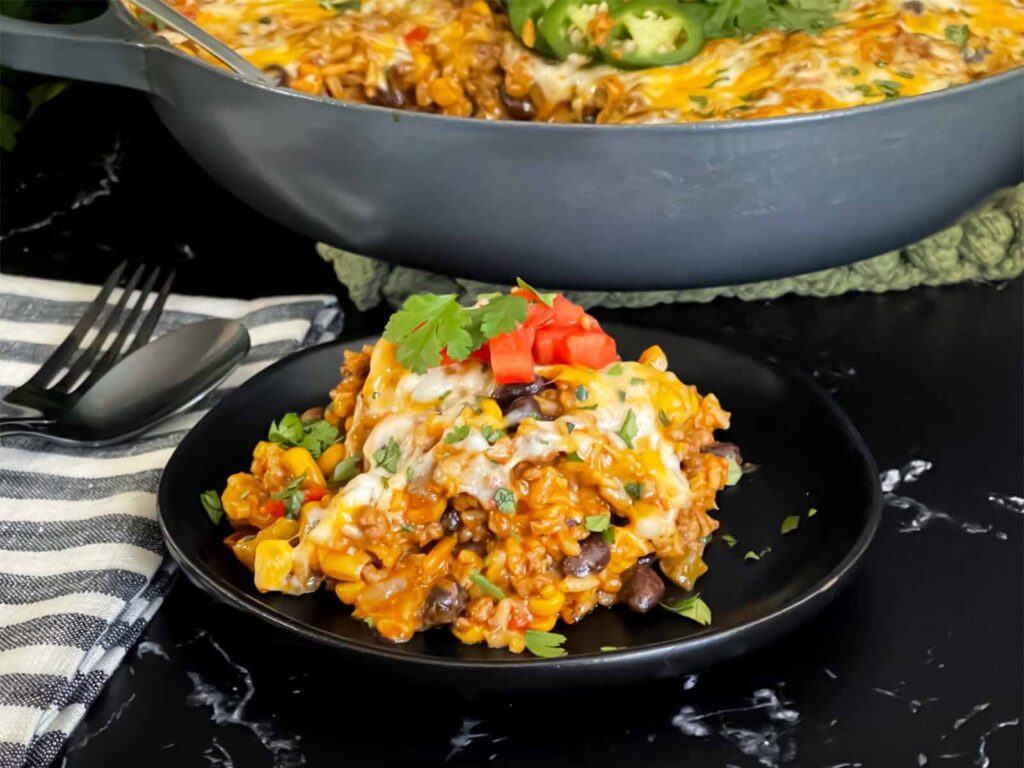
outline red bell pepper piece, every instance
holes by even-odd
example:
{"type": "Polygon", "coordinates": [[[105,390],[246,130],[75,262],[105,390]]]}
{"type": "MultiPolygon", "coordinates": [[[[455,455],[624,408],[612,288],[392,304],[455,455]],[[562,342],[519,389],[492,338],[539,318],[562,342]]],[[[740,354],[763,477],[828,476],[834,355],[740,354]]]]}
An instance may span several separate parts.
{"type": "Polygon", "coordinates": [[[417,26],[405,35],[405,39],[408,44],[421,43],[425,40],[429,33],[429,30],[423,26],[417,26]]]}
{"type": "Polygon", "coordinates": [[[322,487],[313,487],[304,491],[304,502],[318,501],[326,495],[326,489],[322,487]]]}
{"type": "Polygon", "coordinates": [[[274,518],[279,518],[285,513],[285,506],[283,501],[275,499],[270,499],[262,505],[263,513],[274,518]]]}

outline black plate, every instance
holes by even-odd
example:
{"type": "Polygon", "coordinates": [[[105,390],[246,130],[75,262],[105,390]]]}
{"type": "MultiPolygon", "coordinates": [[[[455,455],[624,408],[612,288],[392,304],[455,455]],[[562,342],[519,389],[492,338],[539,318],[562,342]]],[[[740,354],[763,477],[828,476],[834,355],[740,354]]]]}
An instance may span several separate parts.
{"type": "Polygon", "coordinates": [[[225,398],[183,440],[166,467],[158,493],[160,523],[171,554],[199,587],[232,605],[302,637],[328,644],[353,660],[380,664],[404,676],[482,690],[525,686],[536,688],[674,675],[750,651],[798,625],[830,601],[850,577],[874,535],[880,516],[880,494],[875,463],[848,418],[809,379],[754,356],[714,343],[662,331],[609,325],[624,358],[634,359],[645,346],[657,340],[680,379],[716,394],[733,417],[726,439],[741,444],[745,459],[761,468],[719,495],[721,529],[707,549],[708,572],[698,586],[715,619],[706,629],[662,609],[643,616],[619,608],[597,610],[578,625],[556,628],[568,636],[566,658],[544,659],[459,643],[443,629],[422,633],[406,644],[391,644],[348,616],[348,609],[326,590],[302,597],[258,593],[250,574],[220,541],[230,530],[211,526],[198,501],[201,490],[222,487],[228,474],[248,468],[253,444],[265,436],[270,420],[323,403],[338,379],[342,348],[359,346],[363,340],[327,344],[298,353],[266,369],[225,398]],[[779,530],[784,517],[803,514],[799,529],[783,537],[779,530]],[[744,560],[744,553],[771,548],[758,562],[744,560]],[[735,536],[739,543],[731,550],[719,538],[723,532],[735,536]],[[623,650],[600,652],[602,646],[616,646],[623,650]],[[805,517],[810,507],[819,510],[813,518],[805,517]]]}

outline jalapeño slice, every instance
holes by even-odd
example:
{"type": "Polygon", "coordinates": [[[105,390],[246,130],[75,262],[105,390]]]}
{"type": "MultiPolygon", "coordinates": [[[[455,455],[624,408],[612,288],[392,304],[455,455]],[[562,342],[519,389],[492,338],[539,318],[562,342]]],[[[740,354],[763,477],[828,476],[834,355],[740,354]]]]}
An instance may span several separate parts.
{"type": "Polygon", "coordinates": [[[610,15],[616,23],[601,50],[602,57],[610,64],[625,69],[636,69],[679,64],[693,58],[704,45],[703,18],[699,11],[670,0],[631,0],[612,10],[610,15]]]}
{"type": "Polygon", "coordinates": [[[544,12],[537,26],[542,36],[557,58],[564,60],[573,53],[594,56],[598,50],[589,31],[590,22],[600,13],[608,13],[610,5],[606,0],[557,0],[544,12]]]}
{"type": "Polygon", "coordinates": [[[508,0],[507,7],[510,24],[513,34],[528,48],[544,55],[550,56],[554,55],[540,32],[538,27],[541,16],[555,0],[508,0]]]}

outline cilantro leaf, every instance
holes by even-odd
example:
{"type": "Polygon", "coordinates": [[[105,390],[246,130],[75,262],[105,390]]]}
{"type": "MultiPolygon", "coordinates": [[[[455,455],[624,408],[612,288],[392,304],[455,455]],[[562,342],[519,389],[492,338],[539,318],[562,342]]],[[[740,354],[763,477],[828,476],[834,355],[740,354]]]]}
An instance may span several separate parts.
{"type": "Polygon", "coordinates": [[[607,375],[616,376],[621,374],[623,371],[622,364],[617,362],[610,367],[606,372],[607,375]]]}
{"type": "Polygon", "coordinates": [[[560,646],[567,640],[563,634],[529,629],[525,633],[525,639],[526,649],[536,656],[546,658],[555,658],[567,655],[567,651],[560,646]]]}
{"type": "Polygon", "coordinates": [[[814,517],[818,512],[819,511],[815,508],[810,508],[807,513],[807,517],[810,518],[814,517]]]}
{"type": "Polygon", "coordinates": [[[792,515],[786,517],[783,521],[781,527],[781,534],[787,534],[798,529],[800,521],[800,515],[792,515]]]}
{"type": "Polygon", "coordinates": [[[209,518],[214,525],[218,524],[224,516],[224,512],[219,494],[213,489],[202,492],[200,495],[200,501],[209,518]]]}
{"type": "Polygon", "coordinates": [[[949,25],[945,27],[944,34],[948,40],[962,49],[967,45],[970,35],[969,25],[949,25]]]}
{"type": "Polygon", "coordinates": [[[332,484],[339,486],[343,486],[357,475],[361,473],[363,457],[359,453],[345,458],[338,462],[334,468],[330,479],[332,484]]]}
{"type": "Polygon", "coordinates": [[[735,537],[729,534],[723,534],[721,538],[722,540],[729,548],[733,548],[737,545],[738,541],[735,537]]]}
{"type": "Polygon", "coordinates": [[[643,494],[643,483],[627,483],[623,486],[627,493],[634,501],[640,499],[643,494]]]}
{"type": "Polygon", "coordinates": [[[454,428],[444,436],[444,444],[453,444],[461,441],[469,435],[470,429],[469,425],[462,425],[454,428]]]}
{"type": "Polygon", "coordinates": [[[314,458],[318,458],[327,447],[339,440],[340,436],[339,430],[328,421],[321,419],[305,424],[297,413],[286,413],[279,422],[272,422],[268,432],[268,440],[287,447],[298,446],[307,449],[314,458]]]}
{"type": "Polygon", "coordinates": [[[301,507],[305,499],[305,493],[300,486],[305,480],[305,473],[295,478],[283,489],[271,495],[272,499],[283,501],[285,506],[285,517],[294,520],[298,518],[301,507]]]}
{"type": "Polygon", "coordinates": [[[611,523],[610,515],[604,514],[606,515],[590,515],[585,517],[585,525],[586,529],[592,532],[603,532],[608,529],[611,523]]]}
{"type": "Polygon", "coordinates": [[[488,443],[492,445],[496,443],[501,437],[505,436],[505,430],[495,428],[490,425],[484,425],[481,429],[482,434],[488,443]]]}
{"type": "Polygon", "coordinates": [[[499,600],[505,599],[506,596],[502,589],[481,574],[479,570],[473,570],[470,574],[470,578],[476,587],[485,594],[499,600]]]}
{"type": "Polygon", "coordinates": [[[629,449],[634,449],[633,441],[638,433],[638,428],[634,411],[630,409],[625,418],[622,426],[616,434],[620,437],[629,449]]]}
{"type": "Polygon", "coordinates": [[[297,413],[286,413],[279,422],[272,422],[268,431],[268,440],[275,443],[289,445],[300,445],[305,435],[305,429],[300,417],[297,413]]]}
{"type": "Polygon", "coordinates": [[[565,455],[567,460],[575,462],[583,462],[583,459],[578,452],[574,451],[565,455]]]}
{"type": "Polygon", "coordinates": [[[748,550],[744,556],[744,560],[749,561],[756,561],[761,559],[760,555],[752,550],[748,550]]]}
{"type": "Polygon", "coordinates": [[[440,295],[426,293],[410,296],[399,311],[393,314],[386,325],[383,337],[397,345],[396,357],[399,363],[415,373],[423,373],[429,368],[439,365],[441,360],[441,350],[447,346],[452,359],[464,359],[474,348],[474,338],[467,329],[472,325],[472,320],[467,310],[459,305],[454,294],[440,295]]]}
{"type": "Polygon", "coordinates": [[[712,620],[712,614],[710,608],[701,598],[699,592],[674,604],[661,603],[662,607],[679,615],[690,619],[703,626],[709,625],[712,620]]]}
{"type": "Polygon", "coordinates": [[[666,427],[670,426],[671,421],[667,414],[663,410],[659,410],[658,413],[659,420],[661,421],[662,425],[666,427]]]}
{"type": "Polygon", "coordinates": [[[732,486],[737,484],[742,477],[742,468],[733,458],[729,457],[727,459],[728,467],[726,479],[726,486],[732,486]]]}
{"type": "Polygon", "coordinates": [[[526,320],[528,308],[528,302],[520,296],[508,296],[500,295],[488,301],[486,305],[469,310],[478,341],[477,346],[498,335],[514,331],[518,325],[526,320]]]}
{"type": "Polygon", "coordinates": [[[567,422],[566,425],[567,433],[570,434],[575,430],[576,426],[575,424],[571,422],[567,422]]]}
{"type": "Polygon", "coordinates": [[[541,303],[549,307],[553,306],[557,292],[541,292],[531,286],[522,279],[517,277],[517,285],[520,289],[528,291],[534,294],[541,303]]]}
{"type": "Polygon", "coordinates": [[[327,421],[321,419],[303,427],[306,433],[298,445],[307,449],[314,458],[318,458],[323,452],[328,447],[337,441],[339,437],[339,430],[327,421]]]}
{"type": "Polygon", "coordinates": [[[377,466],[384,469],[388,472],[394,474],[397,470],[397,464],[401,457],[401,448],[395,439],[391,436],[385,446],[379,449],[373,453],[373,458],[377,466]]]}
{"type": "Polygon", "coordinates": [[[875,80],[874,82],[878,89],[887,99],[896,98],[900,96],[900,83],[889,80],[875,80]]]}
{"type": "Polygon", "coordinates": [[[584,385],[580,384],[575,391],[575,397],[577,401],[581,402],[585,402],[588,398],[589,394],[587,389],[584,385]]]}
{"type": "Polygon", "coordinates": [[[494,496],[494,500],[497,506],[498,511],[507,514],[513,514],[516,510],[516,500],[513,491],[503,487],[496,490],[494,496]]]}

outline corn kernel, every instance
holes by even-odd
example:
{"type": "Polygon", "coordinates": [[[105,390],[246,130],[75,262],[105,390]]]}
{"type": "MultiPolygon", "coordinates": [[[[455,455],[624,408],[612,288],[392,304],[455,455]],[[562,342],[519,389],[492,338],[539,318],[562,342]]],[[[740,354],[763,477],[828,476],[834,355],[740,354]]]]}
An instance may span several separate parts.
{"type": "Polygon", "coordinates": [[[500,422],[503,418],[503,414],[499,405],[493,398],[485,398],[478,401],[478,406],[482,413],[491,419],[500,422]]]}
{"type": "Polygon", "coordinates": [[[556,614],[554,615],[535,619],[528,623],[528,628],[540,631],[549,631],[554,627],[558,620],[559,616],[556,614]]]}
{"type": "MultiPolygon", "coordinates": [[[[536,617],[545,617],[556,616],[566,600],[564,594],[556,590],[552,589],[552,595],[545,597],[531,597],[528,601],[529,611],[536,617]]],[[[548,589],[546,586],[542,593],[548,589]]]]}
{"type": "Polygon", "coordinates": [[[361,582],[338,582],[335,586],[335,595],[344,603],[350,605],[354,603],[366,585],[361,582]]]}
{"type": "Polygon", "coordinates": [[[483,630],[478,626],[473,625],[465,629],[457,628],[453,630],[453,634],[462,642],[466,644],[475,644],[483,641],[483,630]]]}
{"type": "Polygon", "coordinates": [[[448,560],[456,542],[455,537],[446,537],[438,542],[425,557],[422,564],[422,572],[425,577],[431,578],[446,571],[448,560]]]}
{"type": "Polygon", "coordinates": [[[359,550],[353,553],[342,552],[335,550],[324,550],[321,555],[320,566],[323,573],[329,577],[343,581],[357,582],[361,580],[361,573],[366,564],[370,562],[371,558],[365,551],[359,550]]]}
{"type": "Polygon", "coordinates": [[[280,590],[291,570],[293,549],[286,541],[278,540],[268,540],[258,543],[255,552],[255,585],[261,592],[274,591],[280,590]]]}
{"type": "Polygon", "coordinates": [[[305,475],[304,487],[316,486],[321,487],[327,486],[324,477],[319,467],[308,450],[301,447],[293,447],[284,452],[283,462],[294,477],[305,475]]]}
{"type": "Polygon", "coordinates": [[[345,446],[341,443],[335,443],[326,449],[317,460],[317,464],[325,478],[331,475],[335,467],[345,456],[345,446]]]}

